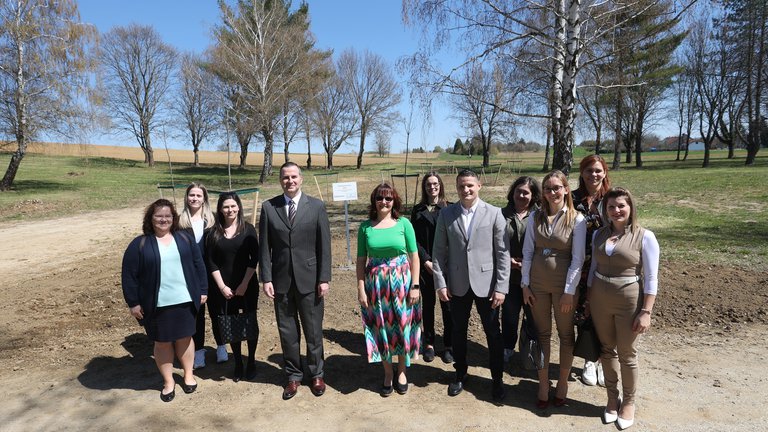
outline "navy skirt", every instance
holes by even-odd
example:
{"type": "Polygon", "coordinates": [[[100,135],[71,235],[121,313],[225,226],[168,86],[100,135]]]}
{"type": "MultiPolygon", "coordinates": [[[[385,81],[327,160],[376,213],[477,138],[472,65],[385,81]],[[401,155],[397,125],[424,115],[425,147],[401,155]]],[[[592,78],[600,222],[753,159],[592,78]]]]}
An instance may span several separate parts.
{"type": "Polygon", "coordinates": [[[180,304],[156,308],[154,314],[148,318],[145,327],[146,332],[149,339],[156,342],[173,342],[180,339],[193,336],[196,330],[196,313],[193,301],[180,304]]]}

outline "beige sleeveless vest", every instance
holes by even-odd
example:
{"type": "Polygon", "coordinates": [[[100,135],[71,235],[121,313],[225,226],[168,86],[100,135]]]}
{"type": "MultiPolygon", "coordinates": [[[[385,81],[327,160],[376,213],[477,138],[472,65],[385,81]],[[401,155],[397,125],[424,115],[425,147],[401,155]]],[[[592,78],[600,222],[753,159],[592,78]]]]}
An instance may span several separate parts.
{"type": "Polygon", "coordinates": [[[535,248],[531,269],[530,284],[531,289],[535,291],[553,293],[562,293],[565,288],[567,274],[571,261],[573,226],[565,227],[565,214],[562,214],[556,221],[551,233],[547,233],[547,224],[534,224],[535,248]]]}
{"type": "Polygon", "coordinates": [[[634,233],[627,228],[624,234],[620,236],[611,256],[606,255],[606,243],[611,236],[612,230],[610,226],[606,226],[598,230],[594,240],[595,252],[592,259],[597,261],[597,266],[596,271],[604,276],[611,277],[624,277],[641,276],[642,268],[642,245],[645,229],[641,228],[634,233]]]}

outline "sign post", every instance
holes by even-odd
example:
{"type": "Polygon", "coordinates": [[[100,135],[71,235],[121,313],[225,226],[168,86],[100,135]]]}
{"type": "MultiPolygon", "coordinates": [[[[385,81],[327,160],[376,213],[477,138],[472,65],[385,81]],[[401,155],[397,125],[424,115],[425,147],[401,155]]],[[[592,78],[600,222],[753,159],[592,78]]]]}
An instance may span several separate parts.
{"type": "Polygon", "coordinates": [[[357,186],[356,182],[340,182],[332,184],[333,192],[333,201],[344,201],[345,221],[347,248],[347,267],[351,269],[351,256],[350,233],[348,210],[348,202],[351,200],[358,200],[357,191],[357,186]]]}

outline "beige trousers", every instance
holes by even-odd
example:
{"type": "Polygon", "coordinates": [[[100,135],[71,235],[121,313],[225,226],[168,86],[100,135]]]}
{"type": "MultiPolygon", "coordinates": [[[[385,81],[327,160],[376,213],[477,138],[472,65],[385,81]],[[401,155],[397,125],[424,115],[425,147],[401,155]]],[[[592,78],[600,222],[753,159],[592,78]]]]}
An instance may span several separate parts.
{"type": "Polygon", "coordinates": [[[636,386],[638,379],[637,352],[636,343],[638,335],[631,329],[635,318],[642,306],[643,297],[641,285],[636,282],[621,286],[595,278],[590,291],[590,310],[597,333],[602,345],[601,356],[604,371],[605,383],[609,400],[615,400],[619,398],[618,383],[619,369],[621,374],[623,404],[634,404],[636,386]]]}
{"type": "MultiPolygon", "coordinates": [[[[552,323],[552,315],[553,311],[560,344],[559,363],[561,368],[571,368],[573,360],[573,351],[575,343],[574,314],[573,310],[567,313],[561,313],[559,303],[563,293],[562,286],[552,285],[554,292],[532,288],[532,292],[537,300],[532,308],[533,318],[537,328],[539,337],[539,342],[544,353],[544,361],[547,366],[550,362],[552,323]]],[[[579,298],[576,292],[574,299],[579,298]]]]}

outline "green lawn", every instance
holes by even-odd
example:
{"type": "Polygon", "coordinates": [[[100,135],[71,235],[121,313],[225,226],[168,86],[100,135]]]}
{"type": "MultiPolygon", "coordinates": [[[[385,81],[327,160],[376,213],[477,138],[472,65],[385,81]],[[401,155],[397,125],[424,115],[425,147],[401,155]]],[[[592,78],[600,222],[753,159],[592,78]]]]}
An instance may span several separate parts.
{"type": "MultiPolygon", "coordinates": [[[[663,258],[677,262],[697,264],[721,263],[747,266],[763,270],[768,269],[768,190],[764,187],[768,164],[768,156],[764,150],[753,167],[743,167],[743,152],[739,152],[736,160],[728,160],[724,151],[713,152],[712,168],[700,168],[704,152],[691,152],[687,162],[675,162],[675,152],[645,153],[643,169],[628,167],[610,173],[613,184],[629,188],[636,197],[641,222],[656,233],[661,243],[663,258]]],[[[97,210],[143,206],[159,196],[156,184],[171,184],[171,176],[167,164],[150,169],[137,162],[105,158],[81,158],[30,154],[23,160],[12,191],[0,193],[0,222],[46,219],[97,210]]],[[[523,155],[500,155],[492,159],[492,164],[505,163],[496,187],[487,187],[481,194],[487,201],[503,206],[506,188],[514,179],[505,162],[511,159],[523,159],[521,174],[542,178],[543,153],[527,153],[523,155]]],[[[349,167],[339,167],[339,181],[359,181],[359,199],[350,208],[358,217],[365,214],[366,198],[372,185],[392,172],[402,172],[402,166],[391,166],[395,171],[381,171],[389,167],[370,161],[361,172],[349,167]]],[[[221,166],[192,167],[182,164],[174,164],[173,183],[178,184],[201,181],[213,189],[227,189],[227,169],[221,166]]],[[[409,163],[408,172],[426,171],[428,163],[446,173],[453,166],[479,166],[480,158],[472,158],[449,156],[427,159],[422,155],[413,155],[409,163]]],[[[258,170],[242,171],[233,169],[232,185],[234,189],[257,186],[258,170]]],[[[271,197],[279,191],[275,175],[262,187],[261,197],[271,197]]],[[[312,176],[313,172],[305,172],[305,190],[314,195],[316,190],[312,176]]],[[[455,197],[450,174],[445,174],[449,197],[455,197]]],[[[0,157],[0,166],[7,167],[10,155],[4,152],[0,157]]],[[[336,180],[318,177],[322,191],[326,190],[323,182],[336,180]]],[[[486,185],[496,178],[494,173],[487,173],[486,185]]],[[[409,196],[413,197],[414,177],[409,184],[409,196]]],[[[585,154],[578,148],[574,159],[578,160],[585,154]]],[[[335,203],[331,212],[341,207],[335,203]]]]}

